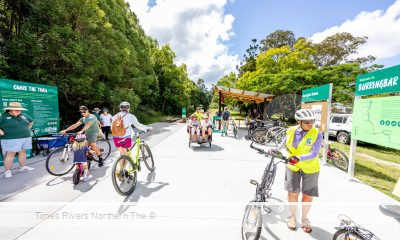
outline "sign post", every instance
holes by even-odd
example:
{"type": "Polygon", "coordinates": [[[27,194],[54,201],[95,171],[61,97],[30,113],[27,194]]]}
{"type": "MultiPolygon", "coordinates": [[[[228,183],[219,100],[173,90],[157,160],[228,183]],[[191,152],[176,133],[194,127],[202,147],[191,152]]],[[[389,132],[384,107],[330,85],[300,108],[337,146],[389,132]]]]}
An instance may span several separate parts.
{"type": "Polygon", "coordinates": [[[396,149],[400,149],[400,116],[399,112],[400,106],[400,96],[394,96],[374,98],[366,98],[362,99],[363,96],[367,96],[386,93],[400,92],[400,65],[361,75],[356,78],[355,100],[353,109],[353,117],[350,150],[350,158],[348,174],[350,178],[354,177],[357,141],[358,140],[396,149]]]}
{"type": "Polygon", "coordinates": [[[316,127],[319,131],[324,133],[324,137],[323,146],[324,146],[322,163],[326,165],[327,159],[327,152],[326,150],[328,146],[329,130],[330,115],[331,109],[331,104],[333,83],[328,84],[308,89],[302,91],[302,108],[310,109],[315,113],[316,117],[316,127]]]}

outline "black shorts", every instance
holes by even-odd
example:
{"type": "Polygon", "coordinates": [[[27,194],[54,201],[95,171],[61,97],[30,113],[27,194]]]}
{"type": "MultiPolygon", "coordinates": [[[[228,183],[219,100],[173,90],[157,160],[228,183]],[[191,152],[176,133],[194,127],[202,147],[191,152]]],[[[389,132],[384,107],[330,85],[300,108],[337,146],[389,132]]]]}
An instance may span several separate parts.
{"type": "Polygon", "coordinates": [[[285,190],[292,192],[297,193],[301,192],[314,197],[318,197],[318,186],[319,172],[314,173],[310,174],[307,174],[302,171],[295,172],[291,170],[286,166],[285,181],[285,190]]]}

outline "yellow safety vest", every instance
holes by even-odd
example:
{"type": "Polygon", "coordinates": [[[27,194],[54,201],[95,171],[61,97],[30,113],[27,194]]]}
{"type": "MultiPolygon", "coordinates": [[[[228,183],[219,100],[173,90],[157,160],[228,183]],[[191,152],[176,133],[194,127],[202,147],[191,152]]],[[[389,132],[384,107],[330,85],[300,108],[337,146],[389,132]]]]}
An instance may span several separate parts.
{"type": "MultiPolygon", "coordinates": [[[[317,129],[313,127],[306,134],[300,142],[297,147],[298,148],[293,147],[293,143],[295,132],[298,127],[299,126],[295,126],[288,129],[287,132],[286,146],[289,153],[286,157],[296,156],[298,157],[305,154],[308,154],[311,150],[317,138],[319,133],[317,129]]],[[[295,172],[301,170],[305,173],[309,174],[319,172],[320,168],[319,157],[314,157],[316,158],[304,161],[300,161],[294,165],[288,164],[289,169],[295,172]]]]}
{"type": "Polygon", "coordinates": [[[203,118],[203,114],[200,112],[201,113],[196,112],[193,114],[196,115],[197,118],[200,123],[203,118]]]}

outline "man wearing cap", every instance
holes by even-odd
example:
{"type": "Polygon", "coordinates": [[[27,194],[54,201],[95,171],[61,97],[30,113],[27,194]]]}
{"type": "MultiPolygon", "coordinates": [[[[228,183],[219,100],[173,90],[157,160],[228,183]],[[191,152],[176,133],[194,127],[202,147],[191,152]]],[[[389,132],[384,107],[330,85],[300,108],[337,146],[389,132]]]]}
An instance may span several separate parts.
{"type": "Polygon", "coordinates": [[[100,114],[99,116],[100,109],[97,107],[93,109],[93,115],[96,117],[99,122],[100,120],[100,114]]]}
{"type": "Polygon", "coordinates": [[[100,149],[98,148],[96,144],[99,133],[98,121],[96,117],[92,114],[89,113],[89,109],[85,106],[80,106],[79,109],[80,114],[81,113],[82,117],[79,121],[61,132],[61,133],[65,133],[78,127],[82,124],[84,124],[84,126],[82,130],[77,133],[81,133],[85,132],[86,137],[89,144],[99,158],[99,167],[103,167],[103,159],[101,155],[100,149]]]}
{"type": "Polygon", "coordinates": [[[8,178],[12,177],[11,170],[16,153],[18,153],[18,158],[20,167],[19,171],[30,171],[34,169],[25,165],[26,163],[26,149],[32,149],[32,140],[30,130],[33,124],[33,119],[27,115],[20,112],[28,109],[22,108],[21,103],[17,102],[10,102],[8,107],[3,109],[6,111],[0,116],[0,135],[3,157],[5,152],[4,162],[5,170],[4,178],[8,178]]]}

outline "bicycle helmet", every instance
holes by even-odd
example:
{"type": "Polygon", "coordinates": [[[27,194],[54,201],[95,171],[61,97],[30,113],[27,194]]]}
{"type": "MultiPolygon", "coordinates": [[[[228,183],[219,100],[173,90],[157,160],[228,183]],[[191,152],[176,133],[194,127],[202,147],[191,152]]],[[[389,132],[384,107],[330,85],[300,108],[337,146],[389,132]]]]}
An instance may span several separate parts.
{"type": "Polygon", "coordinates": [[[316,119],[315,115],[313,111],[309,109],[301,109],[296,111],[295,116],[296,121],[303,121],[314,120],[316,119]]]}
{"type": "Polygon", "coordinates": [[[86,135],[84,134],[77,134],[75,137],[75,141],[78,142],[84,142],[86,139],[86,135]]]}
{"type": "Polygon", "coordinates": [[[130,108],[130,104],[129,103],[124,101],[125,102],[121,102],[120,105],[120,109],[129,109],[130,108]]]}

